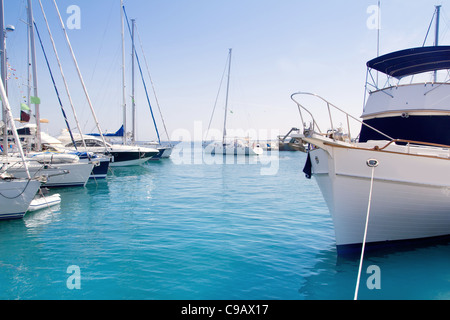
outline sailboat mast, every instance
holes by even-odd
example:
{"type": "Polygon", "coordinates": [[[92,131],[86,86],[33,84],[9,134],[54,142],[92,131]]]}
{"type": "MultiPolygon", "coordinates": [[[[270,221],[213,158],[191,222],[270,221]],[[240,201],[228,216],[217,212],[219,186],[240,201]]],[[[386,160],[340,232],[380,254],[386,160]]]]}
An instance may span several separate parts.
{"type": "MultiPolygon", "coordinates": [[[[31,58],[32,70],[34,97],[38,98],[38,91],[37,72],[36,61],[35,46],[35,42],[33,26],[33,18],[32,5],[31,0],[28,0],[28,21],[30,33],[30,42],[31,58]]],[[[34,149],[37,151],[41,151],[41,137],[40,118],[39,103],[35,103],[35,109],[36,131],[36,145],[34,149]]]]}
{"type": "MultiPolygon", "coordinates": [[[[2,100],[3,112],[6,117],[5,126],[5,130],[7,130],[7,123],[10,123],[12,134],[13,132],[14,139],[21,158],[27,175],[28,180],[32,178],[29,172],[28,165],[27,161],[26,161],[19,136],[14,122],[12,113],[6,92],[4,87],[3,82],[0,82],[0,96],[2,100]]],[[[3,6],[3,2],[2,0],[0,6],[3,6]]]]}
{"type": "Polygon", "coordinates": [[[27,22],[27,104],[31,111],[31,104],[30,100],[31,98],[32,80],[31,76],[32,72],[31,51],[30,44],[30,40],[31,34],[34,30],[32,25],[27,22]]]}
{"type": "MultiPolygon", "coordinates": [[[[440,11],[441,5],[437,5],[436,8],[436,16],[435,33],[435,46],[438,46],[439,40],[439,29],[440,11]]],[[[438,81],[437,80],[437,72],[435,69],[434,74],[434,82],[438,81]]]]}
{"type": "MultiPolygon", "coordinates": [[[[60,59],[56,47],[50,28],[41,0],[39,2],[43,17],[45,21],[50,40],[52,44],[53,49],[58,65],[60,72],[65,88],[68,98],[73,114],[82,142],[84,148],[86,149],[86,145],[84,136],[83,136],[79,121],[77,115],[69,88],[65,77],[60,59]]],[[[67,128],[68,130],[75,148],[76,150],[77,147],[73,137],[72,132],[66,118],[67,128]]],[[[46,56],[39,33],[36,25],[34,24],[38,38],[39,39],[47,62],[48,62],[46,56]]],[[[65,119],[65,112],[61,103],[61,108],[65,119]]],[[[30,32],[33,32],[33,29],[31,28],[30,32]]],[[[49,71],[51,75],[51,71],[49,67],[49,71]]]]}
{"type": "Polygon", "coordinates": [[[89,106],[93,117],[101,138],[106,151],[108,148],[106,142],[99,123],[97,118],[89,95],[83,78],[76,58],[68,36],[66,29],[56,2],[56,0],[53,0],[54,5],[61,25],[61,28],[65,37],[68,48],[72,57],[73,62],[77,72],[79,79],[87,100],[89,106]]]}
{"type": "MultiPolygon", "coordinates": [[[[0,41],[0,46],[1,62],[0,60],[1,68],[1,80],[6,92],[7,85],[6,76],[6,61],[5,38],[5,32],[6,34],[4,23],[4,5],[3,0],[0,0],[0,30],[1,34],[0,41]]],[[[2,102],[3,109],[2,107],[2,117],[4,125],[3,138],[3,154],[6,155],[8,154],[8,136],[7,123],[8,117],[4,105],[4,99],[2,102]]]]}
{"type": "Polygon", "coordinates": [[[121,9],[120,7],[121,15],[121,28],[122,50],[122,95],[123,101],[122,105],[123,109],[123,144],[125,145],[127,141],[127,131],[126,120],[127,116],[126,111],[126,100],[125,79],[125,49],[124,28],[124,14],[123,10],[124,6],[123,4],[123,0],[120,1],[121,9]]]}
{"type": "Polygon", "coordinates": [[[132,78],[132,96],[131,94],[132,100],[132,143],[135,144],[136,140],[136,115],[135,94],[135,46],[134,42],[135,32],[135,19],[131,19],[132,25],[132,78]]]}
{"type": "Polygon", "coordinates": [[[225,140],[226,138],[226,128],[228,103],[229,87],[230,80],[231,64],[232,50],[230,47],[229,52],[229,63],[228,68],[227,87],[226,95],[225,108],[224,122],[223,137],[223,146],[227,145],[226,144],[225,140]]]}
{"type": "Polygon", "coordinates": [[[8,141],[8,123],[10,124],[11,128],[17,148],[21,157],[28,179],[32,179],[28,169],[28,164],[25,158],[20,139],[14,122],[12,113],[8,99],[7,95],[6,86],[6,60],[5,39],[4,14],[4,4],[3,0],[0,0],[0,34],[1,32],[0,41],[1,58],[0,67],[1,76],[0,83],[0,96],[2,103],[2,110],[4,126],[3,149],[3,153],[6,157],[8,154],[7,150],[9,142],[8,141]]]}

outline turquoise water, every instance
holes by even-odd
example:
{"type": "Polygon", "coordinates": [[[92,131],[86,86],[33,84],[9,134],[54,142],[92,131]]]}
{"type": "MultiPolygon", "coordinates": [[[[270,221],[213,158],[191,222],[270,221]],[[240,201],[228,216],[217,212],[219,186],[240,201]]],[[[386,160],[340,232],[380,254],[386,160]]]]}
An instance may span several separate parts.
{"type": "MultiPolygon", "coordinates": [[[[85,188],[58,189],[62,199],[60,206],[28,214],[21,220],[0,222],[0,299],[206,299],[210,300],[255,299],[353,299],[359,260],[337,257],[331,218],[315,181],[305,179],[302,170],[306,154],[294,152],[284,152],[250,163],[203,163],[201,149],[185,150],[182,143],[174,152],[172,158],[135,167],[114,169],[104,181],[90,181],[85,188]],[[79,272],[73,272],[70,266],[76,266],[79,272]],[[71,289],[70,283],[80,285],[71,289]]],[[[450,245],[445,243],[367,255],[364,262],[359,299],[450,299],[450,245]],[[365,282],[370,275],[365,272],[370,264],[379,267],[381,288],[369,290],[365,282]]]]}

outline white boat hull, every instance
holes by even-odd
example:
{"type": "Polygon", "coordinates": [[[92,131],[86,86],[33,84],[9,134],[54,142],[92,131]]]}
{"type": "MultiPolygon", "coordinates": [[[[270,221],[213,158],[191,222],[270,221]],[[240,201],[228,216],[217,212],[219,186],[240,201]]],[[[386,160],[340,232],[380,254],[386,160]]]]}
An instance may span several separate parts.
{"type": "Polygon", "coordinates": [[[157,160],[165,158],[170,158],[171,155],[173,150],[174,146],[170,145],[164,146],[161,145],[157,142],[146,142],[148,143],[144,143],[143,146],[148,148],[149,147],[158,150],[158,154],[152,157],[151,160],[157,160]]]}
{"type": "MultiPolygon", "coordinates": [[[[333,218],[337,247],[341,248],[362,243],[368,205],[372,169],[365,164],[368,159],[376,159],[380,163],[374,170],[374,179],[366,244],[390,241],[420,239],[450,235],[450,159],[432,156],[426,149],[419,150],[429,154],[403,154],[398,152],[404,146],[393,146],[393,150],[380,151],[343,147],[328,146],[310,151],[313,175],[316,179],[333,218]]],[[[437,155],[439,150],[430,150],[437,155]]]]}
{"type": "MultiPolygon", "coordinates": [[[[43,176],[47,177],[47,181],[41,186],[46,187],[72,187],[85,186],[91,174],[94,164],[81,162],[77,163],[71,163],[48,165],[44,165],[40,164],[36,165],[31,162],[28,167],[31,176],[36,177],[43,176]]],[[[8,173],[9,173],[18,178],[26,178],[26,172],[24,167],[15,167],[8,169],[8,173]]]]}
{"type": "Polygon", "coordinates": [[[113,155],[113,157],[110,163],[110,167],[118,167],[135,166],[143,164],[151,159],[154,156],[147,157],[143,155],[140,156],[138,155],[132,158],[129,158],[125,160],[124,157],[118,158],[116,152],[116,156],[113,155]]]}
{"type": "Polygon", "coordinates": [[[80,162],[87,163],[92,163],[94,166],[89,178],[90,179],[104,179],[107,177],[108,171],[110,164],[110,158],[105,156],[100,155],[96,155],[96,158],[90,159],[80,159],[80,162]]]}
{"type": "Polygon", "coordinates": [[[33,199],[41,185],[40,181],[33,180],[11,179],[13,180],[3,179],[0,182],[0,219],[19,219],[23,217],[28,209],[29,205],[33,199]]]}
{"type": "Polygon", "coordinates": [[[173,149],[173,147],[162,147],[157,149],[161,152],[162,150],[162,153],[160,157],[161,158],[169,158],[171,156],[173,149]]]}
{"type": "MultiPolygon", "coordinates": [[[[111,157],[109,167],[116,167],[133,166],[140,165],[148,161],[154,157],[158,154],[158,150],[151,148],[139,147],[125,146],[117,145],[106,154],[111,157]]],[[[87,149],[92,152],[100,153],[105,151],[100,148],[88,148],[87,149]]]]}
{"type": "MultiPolygon", "coordinates": [[[[106,143],[106,149],[101,139],[90,136],[83,136],[87,147],[84,148],[80,137],[76,137],[76,144],[81,150],[105,155],[111,158],[109,166],[111,167],[134,166],[143,164],[157,155],[159,151],[157,149],[140,146],[113,144],[106,143]]],[[[65,144],[65,148],[73,148],[74,146],[67,136],[62,135],[58,138],[65,144]]]]}

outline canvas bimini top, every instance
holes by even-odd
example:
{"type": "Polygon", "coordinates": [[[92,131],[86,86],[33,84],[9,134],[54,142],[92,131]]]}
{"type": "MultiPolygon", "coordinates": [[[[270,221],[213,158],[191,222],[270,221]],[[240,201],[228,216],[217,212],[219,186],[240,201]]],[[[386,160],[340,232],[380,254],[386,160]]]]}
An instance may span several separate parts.
{"type": "Polygon", "coordinates": [[[450,46],[430,46],[426,47],[412,48],[398,51],[383,55],[373,59],[367,62],[367,67],[399,79],[406,76],[432,71],[446,69],[450,69],[450,46]]]}

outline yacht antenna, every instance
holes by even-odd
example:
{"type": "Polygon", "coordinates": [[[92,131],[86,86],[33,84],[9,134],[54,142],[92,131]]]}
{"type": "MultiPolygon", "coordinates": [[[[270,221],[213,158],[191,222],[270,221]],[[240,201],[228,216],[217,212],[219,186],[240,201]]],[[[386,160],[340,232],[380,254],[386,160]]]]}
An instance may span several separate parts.
{"type": "Polygon", "coordinates": [[[377,24],[378,24],[377,27],[377,57],[379,56],[379,52],[380,36],[380,5],[380,0],[378,0],[378,10],[377,15],[378,13],[377,24]]]}
{"type": "Polygon", "coordinates": [[[123,0],[120,1],[121,11],[121,28],[122,50],[122,95],[123,103],[122,101],[123,115],[123,139],[122,143],[125,145],[127,142],[127,112],[126,97],[125,76],[125,53],[124,26],[124,16],[123,9],[124,7],[123,0]]]}
{"type": "MultiPolygon", "coordinates": [[[[437,5],[436,8],[436,16],[435,33],[435,41],[434,45],[437,46],[438,46],[439,34],[439,25],[440,11],[441,5],[437,5]]],[[[434,73],[434,82],[436,82],[437,78],[437,70],[435,70],[434,73]]]]}
{"type": "MultiPolygon", "coordinates": [[[[377,22],[377,57],[379,57],[380,38],[380,0],[378,0],[378,6],[377,15],[378,13],[377,22]]],[[[378,87],[379,72],[377,72],[376,75],[376,86],[378,87]]]]}
{"type": "MultiPolygon", "coordinates": [[[[7,75],[6,60],[5,40],[4,19],[4,5],[3,0],[0,0],[0,53],[1,57],[0,59],[1,71],[0,69],[2,83],[6,92],[7,88],[7,80],[6,73],[7,75]]],[[[7,156],[8,154],[8,129],[7,131],[8,116],[6,111],[4,107],[4,101],[2,101],[2,111],[4,127],[3,136],[3,154],[7,156]]]]}

